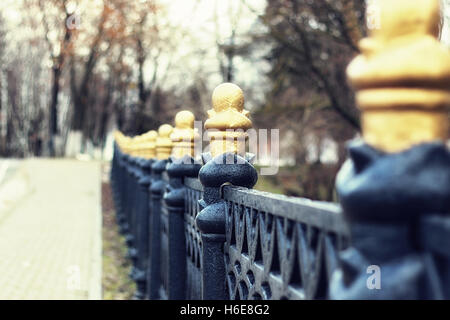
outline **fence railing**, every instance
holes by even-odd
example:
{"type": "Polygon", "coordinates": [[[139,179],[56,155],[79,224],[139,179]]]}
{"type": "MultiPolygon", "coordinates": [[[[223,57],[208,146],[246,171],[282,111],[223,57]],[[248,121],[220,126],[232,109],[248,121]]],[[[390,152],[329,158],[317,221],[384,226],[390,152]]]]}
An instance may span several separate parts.
{"type": "Polygon", "coordinates": [[[446,145],[448,128],[450,53],[437,42],[434,32],[437,22],[432,19],[439,7],[433,1],[420,0],[415,3],[416,13],[410,1],[399,1],[393,8],[390,1],[380,1],[383,24],[362,43],[363,53],[349,67],[349,79],[358,90],[357,101],[362,113],[363,141],[349,145],[349,158],[337,176],[336,185],[340,205],[278,195],[252,190],[258,178],[250,154],[245,153],[246,130],[252,127],[243,105],[242,91],[233,84],[222,84],[213,92],[213,107],[205,124],[205,129],[216,129],[209,133],[211,153],[204,153],[200,163],[194,155],[194,142],[198,136],[193,127],[194,117],[190,112],[182,111],[175,117],[175,129],[167,125],[138,137],[131,138],[117,132],[111,174],[112,187],[120,230],[126,237],[133,268],[131,275],[138,285],[136,299],[450,299],[450,153],[446,145]],[[422,68],[421,50],[426,50],[437,69],[422,68]],[[391,22],[392,11],[407,8],[417,15],[399,16],[391,22]],[[390,53],[396,64],[386,62],[390,53]],[[408,59],[404,59],[402,52],[408,52],[408,59]],[[418,21],[425,26],[417,30],[418,21]]]}
{"type": "MultiPolygon", "coordinates": [[[[224,200],[225,219],[208,221],[213,225],[199,230],[196,220],[201,209],[199,201],[204,198],[204,188],[198,179],[193,177],[199,168],[198,164],[189,165],[182,170],[169,173],[177,165],[165,160],[156,161],[136,158],[123,153],[116,146],[111,175],[115,202],[120,230],[125,234],[134,266],[132,276],[138,285],[137,299],[326,299],[330,298],[330,284],[334,271],[342,269],[342,263],[358,263],[358,257],[351,255],[339,260],[339,253],[350,245],[350,229],[338,205],[272,194],[234,186],[224,186],[217,200],[224,200]]],[[[418,249],[421,255],[411,258],[412,262],[381,273],[383,280],[390,277],[405,278],[403,282],[395,281],[401,288],[412,285],[408,275],[414,274],[414,258],[422,259],[424,269],[419,272],[425,281],[418,289],[424,292],[413,297],[450,298],[450,217],[437,214],[431,214],[398,226],[394,224],[383,225],[382,220],[357,227],[357,236],[366,236],[368,247],[374,250],[369,253],[379,260],[378,254],[384,255],[387,247],[399,261],[418,249]],[[404,236],[413,229],[413,234],[404,236]]],[[[367,261],[364,265],[364,270],[373,264],[367,261]]],[[[367,280],[371,274],[366,274],[363,280],[367,280]]]]}
{"type": "Polygon", "coordinates": [[[204,198],[204,187],[195,176],[200,168],[199,164],[185,165],[182,171],[179,165],[166,160],[146,160],[124,154],[116,146],[111,175],[111,179],[120,230],[125,234],[133,264],[132,276],[138,284],[137,298],[168,299],[328,299],[328,285],[332,273],[338,266],[338,251],[347,247],[349,242],[349,231],[338,205],[282,196],[229,185],[224,187],[216,200],[225,202],[225,220],[202,220],[202,231],[198,226],[196,220],[201,209],[200,200],[204,198]]]}

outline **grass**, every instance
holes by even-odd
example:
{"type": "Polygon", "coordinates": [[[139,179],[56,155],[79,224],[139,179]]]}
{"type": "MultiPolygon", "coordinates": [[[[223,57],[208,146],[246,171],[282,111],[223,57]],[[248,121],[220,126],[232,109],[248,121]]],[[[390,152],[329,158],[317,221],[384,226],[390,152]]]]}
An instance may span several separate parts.
{"type": "Polygon", "coordinates": [[[126,257],[127,253],[127,249],[124,237],[119,232],[115,218],[115,214],[111,196],[110,188],[108,183],[102,183],[102,201],[103,223],[102,233],[103,241],[103,259],[102,288],[104,300],[128,300],[132,298],[136,289],[135,283],[128,277],[131,269],[131,262],[126,257]]]}
{"type": "Polygon", "coordinates": [[[331,201],[335,201],[334,192],[334,178],[337,172],[337,166],[320,164],[305,164],[300,167],[280,167],[278,174],[271,176],[265,176],[259,175],[257,184],[255,185],[254,189],[277,194],[283,194],[289,196],[308,198],[314,200],[331,201]]]}
{"type": "MultiPolygon", "coordinates": [[[[295,168],[287,167],[281,167],[276,175],[267,176],[259,175],[257,184],[254,187],[255,190],[258,190],[277,194],[281,194],[293,196],[298,196],[303,191],[299,187],[297,183],[298,173],[295,168]]],[[[260,172],[260,167],[257,166],[256,169],[260,172]]]]}
{"type": "Polygon", "coordinates": [[[257,190],[278,194],[284,194],[284,191],[282,187],[275,182],[273,178],[265,176],[259,176],[257,184],[254,187],[255,190],[257,190]]]}

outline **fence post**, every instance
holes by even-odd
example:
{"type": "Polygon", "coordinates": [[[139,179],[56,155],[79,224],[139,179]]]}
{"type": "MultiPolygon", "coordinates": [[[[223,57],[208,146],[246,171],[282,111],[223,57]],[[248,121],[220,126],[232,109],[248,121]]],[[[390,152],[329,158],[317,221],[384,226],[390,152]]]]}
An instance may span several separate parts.
{"type": "Polygon", "coordinates": [[[226,299],[226,276],[224,256],[224,244],[226,239],[225,228],[225,221],[227,205],[221,196],[221,187],[226,183],[249,188],[253,187],[257,180],[257,173],[251,163],[253,156],[245,153],[245,146],[248,136],[244,131],[252,128],[252,123],[247,117],[248,111],[244,110],[244,98],[242,90],[236,85],[229,83],[225,83],[218,86],[213,92],[212,99],[213,109],[208,111],[209,118],[205,123],[205,127],[208,131],[208,135],[211,140],[210,145],[210,153],[203,153],[202,157],[204,165],[199,172],[199,177],[204,189],[204,195],[200,202],[201,212],[197,215],[196,223],[202,234],[202,260],[203,264],[202,277],[202,299],[226,299]]]}
{"type": "Polygon", "coordinates": [[[161,262],[161,252],[160,248],[161,244],[161,232],[160,228],[161,204],[162,197],[165,189],[165,183],[162,179],[162,174],[165,170],[172,147],[172,143],[170,136],[173,130],[172,126],[165,124],[158,128],[158,136],[156,140],[156,154],[157,160],[152,165],[152,183],[150,189],[150,200],[151,210],[150,233],[149,242],[150,240],[148,267],[147,282],[149,286],[148,291],[149,299],[160,299],[159,291],[161,284],[161,270],[160,266],[161,262]]]}
{"type": "Polygon", "coordinates": [[[198,138],[198,134],[194,129],[194,115],[188,111],[179,111],[175,118],[175,127],[171,137],[173,144],[172,156],[170,158],[166,168],[169,178],[169,184],[166,189],[163,199],[167,209],[165,218],[167,222],[167,230],[168,252],[166,265],[168,269],[166,275],[167,290],[169,300],[180,300],[186,298],[186,245],[184,220],[185,208],[185,189],[183,182],[183,177],[197,177],[200,169],[200,164],[195,162],[194,158],[194,142],[198,138]]]}
{"type": "Polygon", "coordinates": [[[116,197],[116,193],[115,188],[116,188],[117,170],[118,154],[119,150],[118,141],[118,132],[116,131],[114,132],[113,153],[113,157],[111,163],[110,175],[109,178],[112,195],[113,203],[114,201],[114,206],[117,207],[116,197]]]}
{"type": "Polygon", "coordinates": [[[444,254],[438,259],[424,244],[436,237],[442,237],[438,243],[448,246],[449,219],[450,207],[450,153],[445,144],[449,137],[448,111],[450,104],[450,52],[437,41],[439,17],[439,0],[378,0],[380,28],[371,31],[369,38],[362,40],[360,44],[362,53],[349,66],[348,73],[351,83],[357,90],[357,103],[362,112],[363,143],[353,143],[349,148],[350,159],[346,162],[338,174],[336,185],[345,216],[349,222],[352,236],[352,247],[340,254],[342,269],[335,273],[330,290],[330,296],[335,299],[450,299],[449,281],[450,255],[449,250],[441,250],[444,254]],[[424,222],[432,216],[443,229],[447,226],[446,233],[423,232],[424,222]]]}
{"type": "Polygon", "coordinates": [[[131,249],[133,237],[132,236],[132,203],[131,198],[133,194],[132,189],[132,180],[130,174],[132,167],[132,157],[130,153],[131,149],[132,140],[130,138],[127,142],[127,145],[125,149],[125,153],[123,158],[124,172],[124,214],[126,222],[125,221],[124,228],[125,232],[124,234],[126,242],[128,249],[128,256],[131,257],[131,249]]]}
{"type": "Polygon", "coordinates": [[[117,225],[118,224],[120,229],[120,226],[123,222],[122,205],[120,199],[121,193],[120,187],[121,183],[120,179],[121,175],[121,158],[122,154],[121,147],[123,136],[118,130],[114,134],[114,151],[111,170],[110,182],[115,209],[117,225]]]}
{"type": "Polygon", "coordinates": [[[136,281],[137,277],[138,251],[138,215],[141,203],[140,198],[141,195],[139,191],[138,180],[141,173],[139,163],[140,159],[138,158],[139,152],[139,145],[141,138],[140,136],[136,136],[131,139],[130,152],[128,171],[128,176],[129,182],[127,190],[129,194],[129,220],[130,232],[126,237],[127,243],[129,246],[129,256],[132,262],[132,269],[130,273],[131,278],[136,281]]]}
{"type": "Polygon", "coordinates": [[[137,290],[134,298],[140,300],[145,298],[147,289],[147,263],[148,259],[149,231],[150,208],[149,203],[149,190],[151,183],[151,167],[154,161],[156,155],[155,150],[155,143],[157,135],[156,131],[152,130],[141,136],[141,141],[138,147],[138,154],[140,158],[138,162],[140,169],[137,179],[138,188],[137,192],[138,203],[136,203],[137,211],[137,242],[137,257],[136,270],[134,274],[134,279],[137,285],[137,290]]]}
{"type": "Polygon", "coordinates": [[[119,169],[118,178],[118,182],[116,187],[117,191],[117,196],[119,204],[117,214],[120,232],[124,235],[128,234],[129,230],[127,212],[128,208],[126,206],[127,191],[124,187],[127,182],[126,173],[127,169],[127,146],[129,142],[129,138],[123,135],[119,135],[120,139],[118,140],[120,148],[119,153],[118,165],[119,169]]]}

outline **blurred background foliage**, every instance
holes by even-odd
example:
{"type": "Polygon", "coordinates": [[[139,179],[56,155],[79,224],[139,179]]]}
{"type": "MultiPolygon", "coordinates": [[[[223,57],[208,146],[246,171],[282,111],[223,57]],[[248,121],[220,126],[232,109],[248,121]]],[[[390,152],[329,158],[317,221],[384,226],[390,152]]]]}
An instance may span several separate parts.
{"type": "MultiPolygon", "coordinates": [[[[345,142],[358,135],[360,125],[352,91],[347,82],[345,71],[350,60],[359,52],[358,41],[366,35],[365,13],[366,1],[362,0],[171,0],[4,0],[0,6],[0,157],[73,157],[81,154],[98,158],[107,158],[111,151],[111,131],[118,129],[129,135],[141,134],[166,122],[171,123],[176,112],[185,109],[193,111],[199,120],[205,120],[213,88],[222,82],[235,82],[245,91],[246,108],[250,110],[256,128],[280,129],[280,155],[283,166],[277,176],[260,177],[259,188],[286,194],[324,200],[334,200],[334,176],[346,157],[345,142]]],[[[443,42],[448,40],[448,25],[443,28],[443,42]]]]}

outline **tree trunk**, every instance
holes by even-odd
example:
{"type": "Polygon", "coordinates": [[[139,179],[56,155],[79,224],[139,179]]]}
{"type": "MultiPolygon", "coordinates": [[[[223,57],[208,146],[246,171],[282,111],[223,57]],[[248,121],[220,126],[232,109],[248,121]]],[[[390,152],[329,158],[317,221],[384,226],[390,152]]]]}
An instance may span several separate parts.
{"type": "Polygon", "coordinates": [[[56,153],[55,154],[54,138],[58,133],[58,110],[57,110],[59,90],[60,90],[60,83],[61,69],[57,67],[53,67],[53,77],[52,92],[50,106],[49,132],[49,137],[48,144],[50,155],[51,157],[55,157],[56,153]]]}

